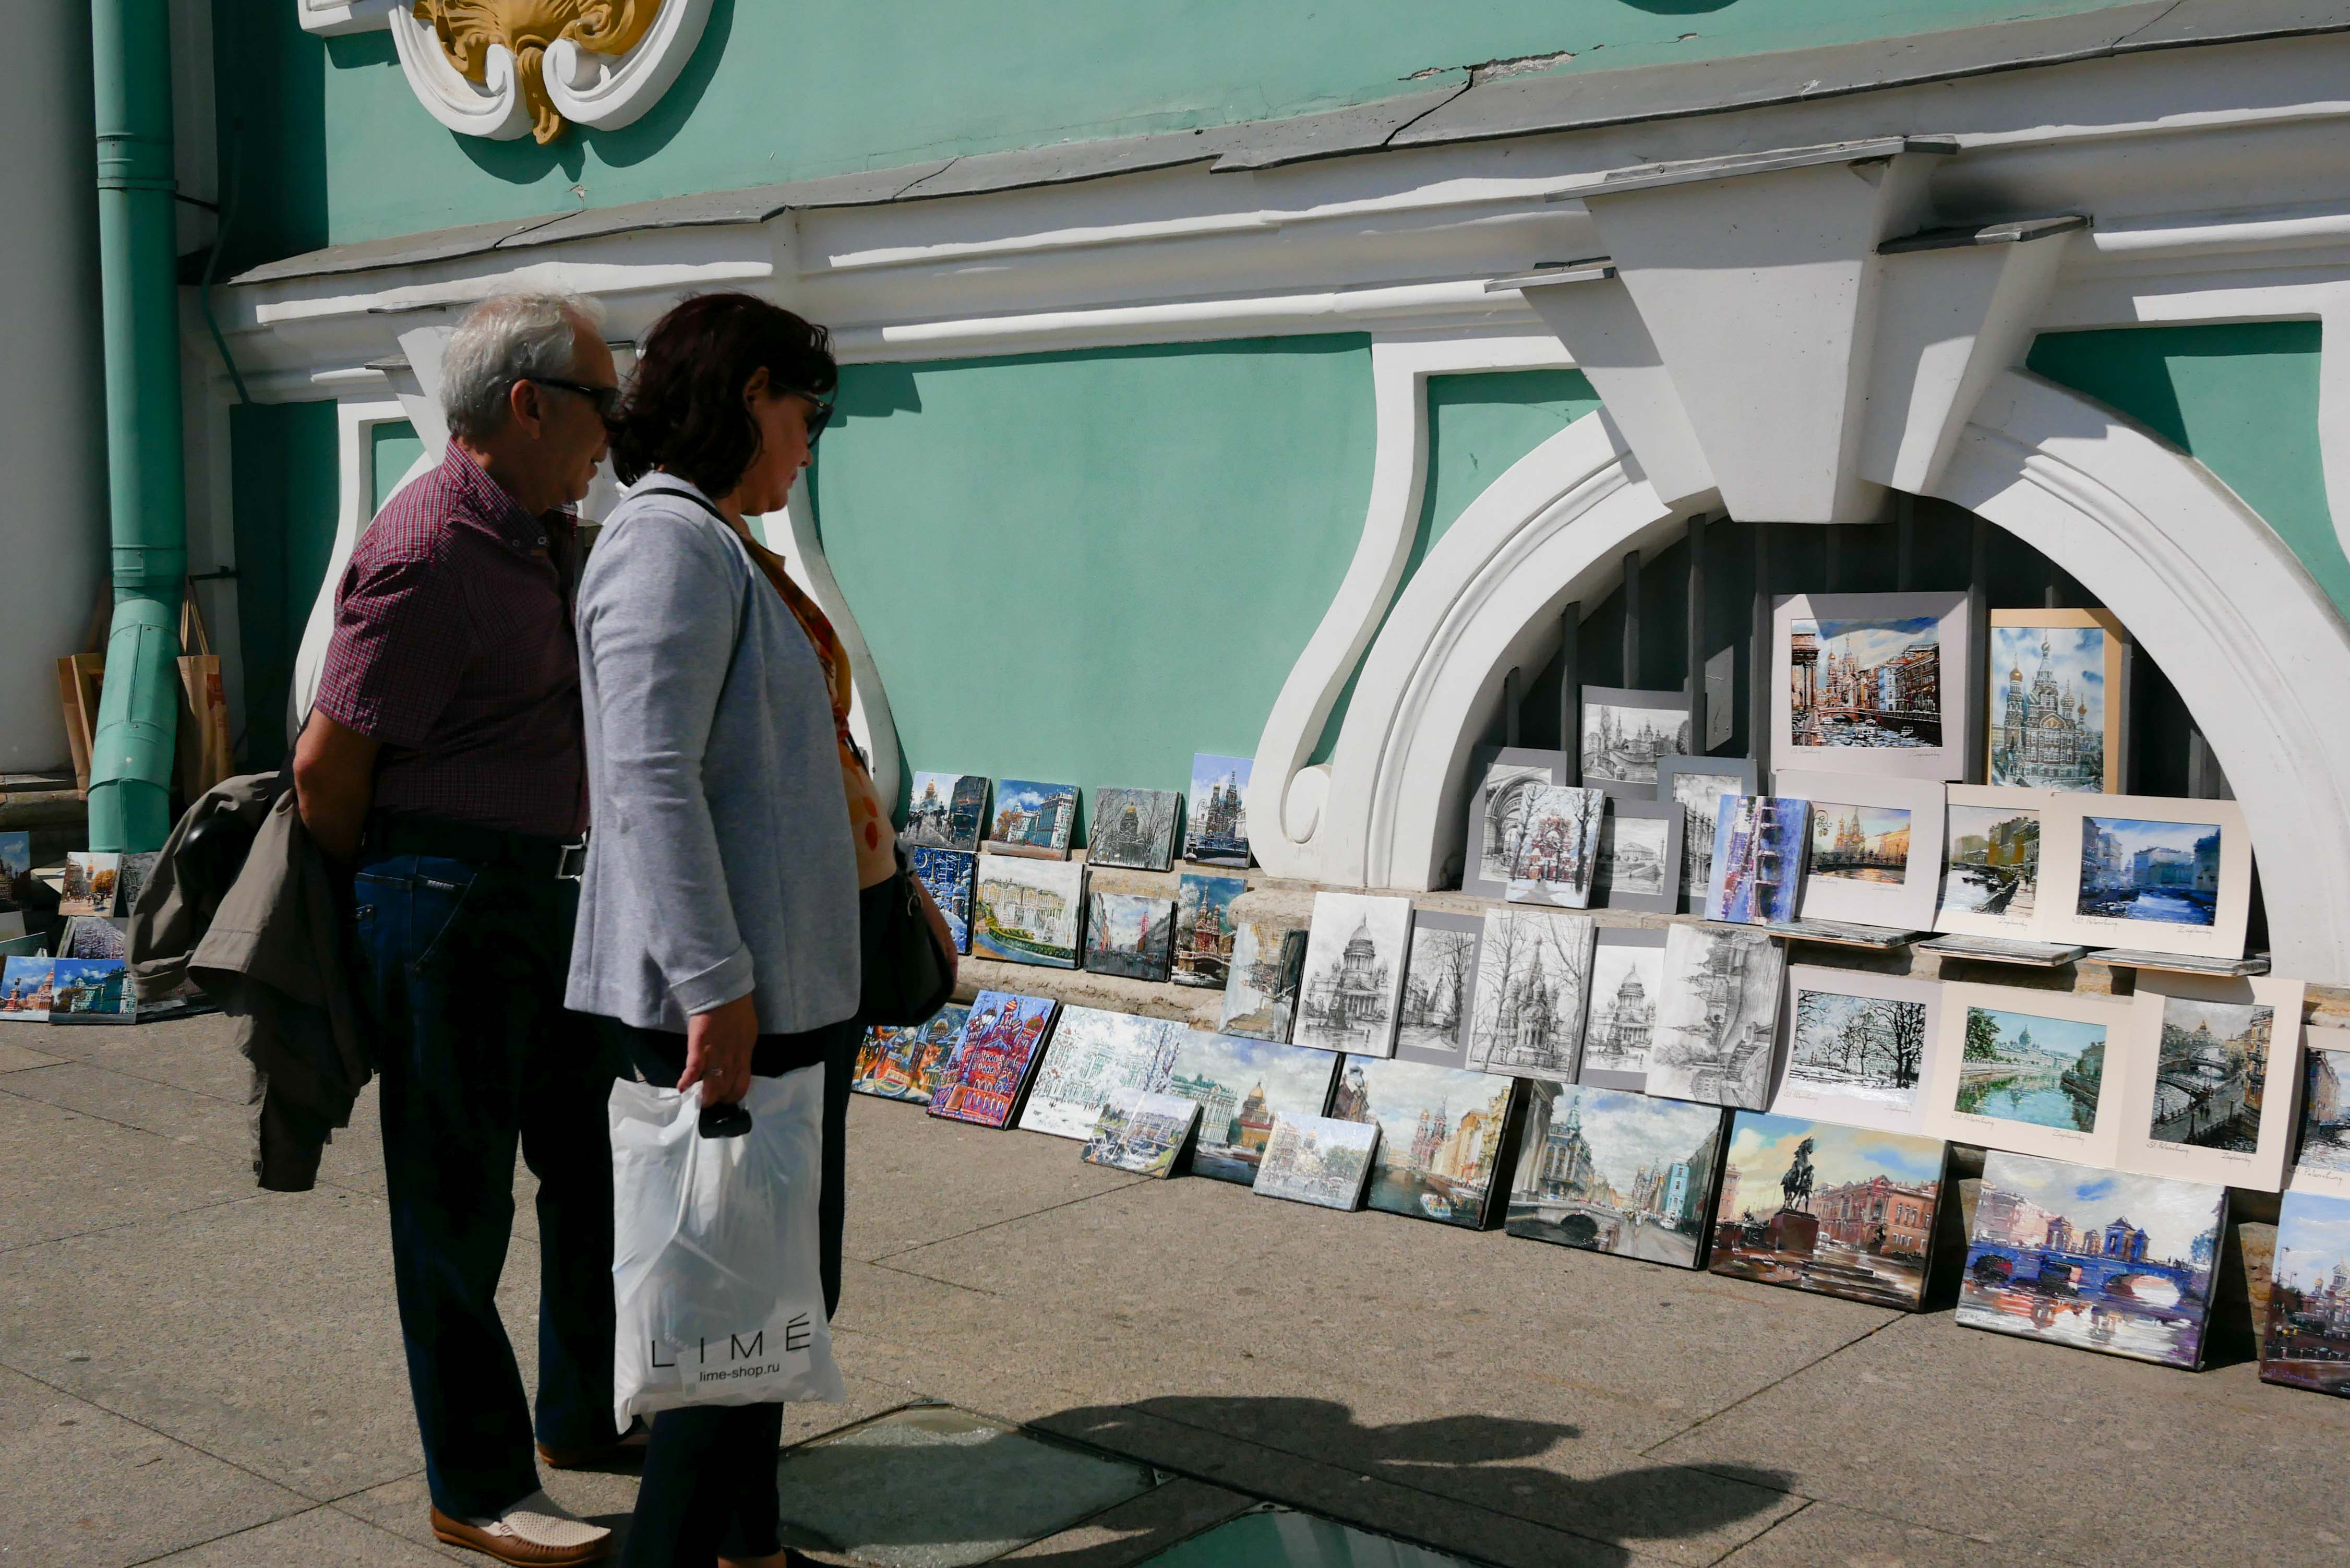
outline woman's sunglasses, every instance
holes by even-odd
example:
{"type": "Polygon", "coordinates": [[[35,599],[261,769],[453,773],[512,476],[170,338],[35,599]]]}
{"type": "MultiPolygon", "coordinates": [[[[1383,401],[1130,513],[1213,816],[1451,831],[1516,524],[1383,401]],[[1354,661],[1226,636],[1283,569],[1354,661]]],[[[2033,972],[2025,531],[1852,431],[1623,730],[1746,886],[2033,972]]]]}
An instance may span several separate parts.
{"type": "Polygon", "coordinates": [[[834,417],[835,404],[812,392],[797,389],[786,389],[793,395],[798,396],[812,406],[805,420],[808,443],[813,447],[821,434],[834,417]]]}

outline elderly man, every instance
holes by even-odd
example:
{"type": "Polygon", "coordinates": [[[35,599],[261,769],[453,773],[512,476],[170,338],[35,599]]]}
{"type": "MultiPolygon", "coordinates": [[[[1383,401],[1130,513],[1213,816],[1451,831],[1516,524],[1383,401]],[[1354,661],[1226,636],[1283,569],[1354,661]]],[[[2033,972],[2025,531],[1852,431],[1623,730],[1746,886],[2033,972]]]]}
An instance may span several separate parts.
{"type": "Polygon", "coordinates": [[[571,599],[577,548],[570,514],[607,449],[603,416],[617,395],[615,365],[588,302],[545,295],[494,297],[470,310],[446,346],[442,394],[451,437],[442,462],[388,503],[359,543],[338,592],[335,622],[315,708],[296,748],[295,775],[303,822],[327,854],[353,863],[354,968],[377,1033],[384,1150],[398,1299],[437,1536],[514,1564],[570,1564],[604,1556],[610,1532],[568,1516],[542,1491],[520,1373],[494,1302],[513,1221],[515,1145],[536,1176],[541,1282],[536,1440],[550,1464],[577,1463],[613,1449],[612,1200],[605,1107],[613,1072],[588,1028],[563,1007],[577,897],[577,850],[588,820],[580,692],[571,599]]]}

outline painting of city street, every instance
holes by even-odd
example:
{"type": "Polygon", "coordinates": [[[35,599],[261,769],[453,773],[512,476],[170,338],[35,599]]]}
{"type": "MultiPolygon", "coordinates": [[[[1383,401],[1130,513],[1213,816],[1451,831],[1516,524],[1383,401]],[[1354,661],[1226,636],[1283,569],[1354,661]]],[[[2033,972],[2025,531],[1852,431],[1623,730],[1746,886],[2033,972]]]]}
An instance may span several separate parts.
{"type": "Polygon", "coordinates": [[[1088,971],[1150,981],[1165,981],[1170,975],[1174,933],[1174,900],[1130,894],[1096,892],[1087,902],[1087,934],[1084,967],[1088,971]]]}
{"type": "Polygon", "coordinates": [[[1767,1106],[1785,961],[1784,949],[1763,933],[1679,923],[1668,934],[1657,1026],[1648,1064],[1647,1092],[1663,1096],[1752,1109],[1767,1106]]]}
{"type": "Polygon", "coordinates": [[[2346,1193],[2350,1193],[2350,1052],[2316,1049],[2314,1043],[2320,1037],[2336,1037],[2334,1032],[2310,1031],[2313,1046],[2307,1053],[2305,1090],[2294,1168],[2297,1179],[2303,1173],[2335,1179],[2346,1193]]]}
{"type": "Polygon", "coordinates": [[[1949,805],[1946,819],[1947,871],[1942,892],[1942,911],[2020,918],[2030,916],[2035,907],[2040,862],[2041,812],[2027,808],[1953,805],[1949,805]]]}
{"type": "Polygon", "coordinates": [[[1499,908],[1485,912],[1466,1065],[1483,1070],[1566,1080],[1575,1077],[1588,1003],[1596,928],[1589,918],[1499,908]]]}
{"type": "Polygon", "coordinates": [[[1082,1157],[1087,1162],[1162,1179],[1170,1175],[1201,1113],[1198,1103],[1181,1096],[1124,1086],[1112,1090],[1087,1137],[1082,1157]]]}
{"type": "Polygon", "coordinates": [[[1196,863],[1246,867],[1250,862],[1249,836],[1243,796],[1252,777],[1252,759],[1201,754],[1194,754],[1186,821],[1185,857],[1196,863]]]}
{"type": "Polygon", "coordinates": [[[1170,979],[1177,984],[1223,989],[1228,984],[1239,923],[1231,910],[1234,900],[1246,890],[1245,878],[1185,872],[1179,879],[1174,944],[1170,979]]]}
{"type": "Polygon", "coordinates": [[[1465,1064],[1467,1033],[1476,986],[1478,950],[1483,924],[1474,917],[1420,910],[1415,918],[1399,1008],[1396,1054],[1402,1058],[1456,1067],[1465,1064]]]}
{"type": "Polygon", "coordinates": [[[1257,1194],[1348,1211],[1360,1208],[1380,1133],[1378,1126],[1311,1116],[1282,1116],[1276,1121],[1253,1189],[1257,1194]]]}
{"type": "Polygon", "coordinates": [[[1547,763],[1497,761],[1487,766],[1472,815],[1471,852],[1474,857],[1468,881],[1490,885],[1468,889],[1495,895],[1508,883],[1525,821],[1535,796],[1555,783],[1553,768],[1547,763]]]}
{"type": "Polygon", "coordinates": [[[1664,933],[1607,931],[1601,931],[1594,950],[1589,1004],[1577,1075],[1579,1081],[1634,1091],[1643,1088],[1664,974],[1664,933]]]}
{"type": "Polygon", "coordinates": [[[1712,853],[1721,798],[1754,794],[1753,784],[1743,773],[1707,772],[1700,758],[1668,758],[1660,766],[1659,798],[1680,805],[1683,815],[1679,892],[1685,908],[1695,913],[1703,911],[1711,882],[1712,853]]]}
{"type": "Polygon", "coordinates": [[[2262,1380],[2338,1396],[2350,1395],[2350,1199],[2302,1190],[2288,1190],[2282,1199],[2274,1245],[2272,1274],[2260,1365],[2262,1380]]]}
{"type": "Polygon", "coordinates": [[[1957,1319],[1961,1324],[2191,1369],[2200,1363],[2228,1199],[2224,1186],[2125,1173],[1994,1150],[1987,1155],[1972,1224],[1957,1319]]]}
{"type": "Polygon", "coordinates": [[[1991,677],[1989,785],[2102,793],[2106,785],[2107,631],[2101,628],[1996,626],[1990,628],[1991,677]]]}
{"type": "Polygon", "coordinates": [[[1320,1049],[1386,1056],[1392,1053],[1413,911],[1409,898],[1328,892],[1315,894],[1294,1041],[1320,1049]]]}
{"type": "Polygon", "coordinates": [[[1380,1135],[1367,1199],[1369,1208],[1474,1229],[1483,1228],[1517,1080],[1473,1071],[1350,1054],[1342,1067],[1329,1114],[1342,1120],[1377,1123],[1380,1135]]]}
{"type": "Polygon", "coordinates": [[[1003,779],[993,784],[993,815],[982,847],[993,854],[1057,860],[1067,857],[1079,795],[1075,785],[1003,779]]]}
{"type": "Polygon", "coordinates": [[[2258,1153],[2275,1010],[2268,1006],[2165,996],[2155,1089],[2147,1136],[2159,1142],[2244,1153],[2258,1153]]]}
{"type": "Polygon", "coordinates": [[[1906,1111],[1916,1105],[1929,1033],[1928,1005],[1923,1002],[1854,994],[1825,987],[1798,984],[1791,1009],[1787,1086],[1807,1096],[1856,1100],[1906,1111]]]}
{"type": "Polygon", "coordinates": [[[1586,687],[1582,691],[1581,767],[1583,779],[1654,784],[1659,758],[1669,753],[1687,753],[1690,738],[1688,700],[1680,692],[1648,692],[1586,687]]]}
{"type": "Polygon", "coordinates": [[[1795,919],[1809,832],[1810,802],[1794,797],[1741,795],[1720,800],[1714,826],[1711,877],[1706,906],[1707,919],[1730,923],[1763,923],[1795,919]]]}
{"type": "Polygon", "coordinates": [[[976,873],[976,855],[955,850],[916,846],[908,852],[912,871],[931,895],[948,926],[958,954],[971,951],[970,920],[976,873]]]}
{"type": "Polygon", "coordinates": [[[1512,1235],[1686,1268],[1700,1266],[1719,1167],[1723,1113],[1718,1108],[1602,1088],[1534,1081],[1528,1084],[1528,1105],[1503,1227],[1512,1235]]]}
{"type": "Polygon", "coordinates": [[[1679,808],[1629,801],[1614,801],[1605,813],[1594,877],[1593,899],[1605,907],[1648,909],[1670,913],[1681,864],[1673,841],[1679,808]]]}
{"type": "Polygon", "coordinates": [[[1967,1012],[1956,1109],[1960,1112],[2071,1131],[2088,1132],[2095,1128],[2103,1080],[2107,1032],[2106,1025],[1970,1005],[1967,1012]]]}
{"type": "Polygon", "coordinates": [[[1590,905],[1607,796],[1598,789],[1545,784],[1531,797],[1506,888],[1509,901],[1581,909],[1590,905]]]}
{"type": "Polygon", "coordinates": [[[928,1103],[935,1094],[972,1009],[964,1004],[950,1004],[924,1023],[904,1027],[872,1027],[866,1032],[853,1072],[851,1090],[885,1098],[928,1103]]]}
{"type": "Polygon", "coordinates": [[[909,846],[972,852],[978,850],[986,823],[986,806],[991,781],[986,775],[917,772],[913,778],[903,840],[909,846]]]}
{"type": "Polygon", "coordinates": [[[1118,787],[1095,792],[1088,826],[1087,858],[1090,865],[1164,872],[1171,867],[1180,796],[1174,792],[1118,787]]]}
{"type": "Polygon", "coordinates": [[[1899,885],[1906,882],[1910,843],[1911,812],[1903,808],[1845,804],[1814,799],[1811,804],[1811,876],[1835,879],[1899,885]]]}
{"type": "Polygon", "coordinates": [[[928,1106],[931,1115],[999,1128],[1009,1124],[1023,1088],[1058,1013],[1057,1001],[985,990],[977,995],[948,1059],[937,1072],[938,1084],[928,1106]]]}
{"type": "Polygon", "coordinates": [[[1243,919],[1234,931],[1220,1026],[1224,1033],[1273,1042],[1286,1042],[1291,1038],[1307,940],[1305,930],[1243,919]]]}
{"type": "Polygon", "coordinates": [[[1326,1052],[1185,1030],[1178,1032],[1178,1049],[1163,1090],[1198,1101],[1202,1112],[1191,1174],[1244,1184],[1253,1182],[1278,1119],[1318,1118],[1326,1107],[1340,1057],[1326,1052]]]}
{"type": "Polygon", "coordinates": [[[62,916],[81,916],[113,913],[115,886],[121,858],[118,853],[74,851],[68,854],[66,871],[57,913],[62,916]]]}
{"type": "Polygon", "coordinates": [[[1850,1128],[1826,1122],[1743,1111],[1735,1115],[1715,1213],[1711,1272],[1911,1312],[1922,1303],[1948,1147],[1939,1139],[1850,1128]]]}
{"type": "Polygon", "coordinates": [[[2084,820],[2077,913],[2085,917],[2208,927],[2215,925],[2220,866],[2220,828],[2218,825],[2090,816],[2084,820]]]}
{"type": "Polygon", "coordinates": [[[1942,746],[1940,622],[1936,616],[1865,619],[1794,618],[1790,624],[1791,732],[1795,748],[1827,750],[1931,748],[1942,746]]]}
{"type": "Polygon", "coordinates": [[[1093,1008],[1065,1006],[1038,1066],[1017,1126],[1023,1130],[1074,1138],[1088,1137],[1113,1090],[1123,1088],[1154,1092],[1165,1086],[1185,1029],[1174,1022],[1093,1008]]]}
{"type": "Polygon", "coordinates": [[[971,950],[977,955],[1042,966],[1073,969],[1078,966],[1084,863],[1024,860],[983,853],[979,857],[971,920],[971,950]]]}

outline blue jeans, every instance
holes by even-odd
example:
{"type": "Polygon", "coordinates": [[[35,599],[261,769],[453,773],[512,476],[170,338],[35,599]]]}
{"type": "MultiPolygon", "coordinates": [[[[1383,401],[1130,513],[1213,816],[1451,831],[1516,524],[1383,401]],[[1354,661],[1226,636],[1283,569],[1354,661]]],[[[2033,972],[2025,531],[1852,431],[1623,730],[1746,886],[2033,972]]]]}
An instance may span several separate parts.
{"type": "Polygon", "coordinates": [[[352,887],[357,980],[375,1027],[395,1282],[410,1376],[433,1504],[456,1518],[494,1515],[539,1487],[531,1417],[515,1358],[494,1302],[513,1224],[515,1147],[539,1179],[540,1287],[536,1437],[552,1448],[593,1448],[617,1440],[613,1418],[612,1187],[606,1107],[615,1060],[590,1020],[563,1008],[577,886],[551,877],[428,855],[364,856],[352,887]]]}

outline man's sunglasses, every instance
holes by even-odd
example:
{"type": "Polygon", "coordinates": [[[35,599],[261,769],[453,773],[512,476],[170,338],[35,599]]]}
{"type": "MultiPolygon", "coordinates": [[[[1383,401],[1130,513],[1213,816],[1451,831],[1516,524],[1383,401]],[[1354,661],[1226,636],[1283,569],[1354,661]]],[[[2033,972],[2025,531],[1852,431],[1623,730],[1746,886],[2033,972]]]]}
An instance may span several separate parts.
{"type": "Polygon", "coordinates": [[[548,377],[523,378],[537,385],[568,390],[588,399],[593,405],[598,419],[608,422],[622,395],[621,389],[616,386],[595,386],[573,380],[548,377]]]}

